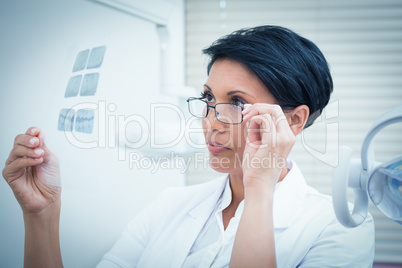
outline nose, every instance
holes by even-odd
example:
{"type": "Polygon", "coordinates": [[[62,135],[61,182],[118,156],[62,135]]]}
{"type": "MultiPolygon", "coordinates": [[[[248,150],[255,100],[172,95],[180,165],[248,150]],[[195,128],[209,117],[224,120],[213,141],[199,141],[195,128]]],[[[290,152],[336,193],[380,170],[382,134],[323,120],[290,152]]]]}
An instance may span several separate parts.
{"type": "Polygon", "coordinates": [[[225,128],[226,127],[224,123],[220,122],[217,118],[215,107],[208,107],[209,111],[208,110],[208,115],[203,120],[203,124],[204,130],[224,132],[225,128]]]}

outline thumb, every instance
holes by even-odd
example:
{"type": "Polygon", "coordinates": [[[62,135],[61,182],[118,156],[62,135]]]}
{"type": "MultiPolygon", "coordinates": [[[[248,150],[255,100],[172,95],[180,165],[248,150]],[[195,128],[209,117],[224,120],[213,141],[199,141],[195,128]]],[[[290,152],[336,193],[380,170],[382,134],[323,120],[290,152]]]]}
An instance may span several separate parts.
{"type": "Polygon", "coordinates": [[[38,136],[37,136],[39,140],[39,147],[42,147],[40,148],[45,149],[46,145],[45,144],[45,135],[43,131],[40,131],[38,136]]]}

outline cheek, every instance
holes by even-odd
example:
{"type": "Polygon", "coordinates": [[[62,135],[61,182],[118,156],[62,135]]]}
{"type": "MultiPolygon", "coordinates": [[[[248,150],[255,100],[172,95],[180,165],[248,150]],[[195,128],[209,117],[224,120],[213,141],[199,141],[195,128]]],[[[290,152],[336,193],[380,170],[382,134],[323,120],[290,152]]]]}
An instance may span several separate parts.
{"type": "Polygon", "coordinates": [[[232,141],[236,152],[242,155],[246,144],[246,134],[247,134],[245,126],[242,124],[237,126],[232,133],[232,141]]]}
{"type": "Polygon", "coordinates": [[[210,129],[210,123],[208,119],[207,118],[203,118],[202,121],[202,127],[204,135],[205,136],[210,129]]]}

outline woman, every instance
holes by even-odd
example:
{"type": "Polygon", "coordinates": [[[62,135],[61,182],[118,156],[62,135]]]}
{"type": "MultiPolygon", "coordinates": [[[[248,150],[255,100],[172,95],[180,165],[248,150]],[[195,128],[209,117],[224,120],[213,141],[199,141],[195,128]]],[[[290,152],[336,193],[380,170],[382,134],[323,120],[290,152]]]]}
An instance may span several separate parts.
{"type": "MultiPolygon", "coordinates": [[[[311,42],[287,29],[275,26],[262,26],[235,32],[218,40],[203,52],[212,58],[208,66],[208,77],[200,98],[188,98],[189,110],[193,115],[202,118],[205,140],[210,152],[210,165],[217,171],[229,174],[220,179],[194,186],[167,190],[152,204],[141,212],[130,224],[122,236],[100,262],[98,267],[256,267],[371,267],[374,254],[374,238],[373,223],[371,217],[360,227],[353,229],[344,229],[336,220],[329,197],[322,195],[307,185],[296,164],[287,158],[294,144],[296,135],[314,122],[328,102],[333,88],[331,77],[326,60],[318,48],[311,42]]],[[[42,133],[39,128],[31,128],[24,134],[16,137],[14,146],[6,163],[3,174],[13,191],[23,210],[25,225],[25,265],[38,267],[62,267],[58,236],[60,205],[60,184],[58,160],[44,144],[42,133]]]]}

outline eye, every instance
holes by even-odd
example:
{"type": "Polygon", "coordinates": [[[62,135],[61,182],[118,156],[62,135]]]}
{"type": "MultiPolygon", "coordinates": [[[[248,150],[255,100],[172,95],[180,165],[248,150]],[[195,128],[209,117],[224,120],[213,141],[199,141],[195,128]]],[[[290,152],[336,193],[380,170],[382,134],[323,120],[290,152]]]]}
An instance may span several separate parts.
{"type": "Polygon", "coordinates": [[[237,106],[242,107],[247,103],[244,99],[240,98],[241,97],[234,96],[232,99],[233,103],[237,106]]]}
{"type": "Polygon", "coordinates": [[[202,92],[201,94],[201,98],[205,99],[208,102],[215,102],[214,97],[210,92],[202,92]]]}

